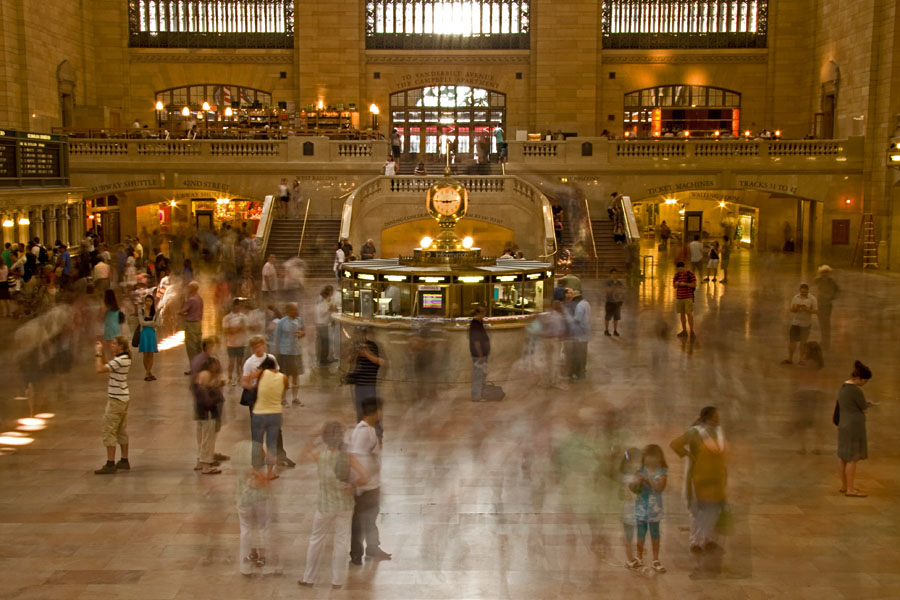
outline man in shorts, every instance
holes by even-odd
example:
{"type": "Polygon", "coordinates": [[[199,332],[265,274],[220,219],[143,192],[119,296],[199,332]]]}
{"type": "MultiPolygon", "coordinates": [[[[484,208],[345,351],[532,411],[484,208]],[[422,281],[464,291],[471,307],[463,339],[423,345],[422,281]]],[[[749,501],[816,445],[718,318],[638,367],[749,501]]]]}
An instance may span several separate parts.
{"type": "Polygon", "coordinates": [[[618,323],[621,318],[621,308],[625,300],[626,288],[624,282],[618,278],[618,274],[616,268],[611,268],[609,274],[609,278],[604,282],[603,287],[605,295],[605,336],[620,336],[617,330],[618,323]],[[611,319],[613,322],[613,330],[612,335],[609,331],[609,324],[611,319]]]}
{"type": "Polygon", "coordinates": [[[693,272],[686,269],[684,262],[679,261],[677,264],[677,272],[674,277],[673,284],[676,290],[676,310],[680,317],[682,329],[677,337],[684,337],[688,336],[688,325],[690,330],[689,333],[691,340],[695,339],[693,312],[693,306],[694,292],[697,285],[697,279],[693,272]]]}
{"type": "Polygon", "coordinates": [[[789,331],[789,356],[782,364],[792,364],[795,351],[798,343],[807,343],[812,323],[812,315],[817,314],[818,306],[816,298],[810,295],[808,285],[804,283],[800,285],[799,292],[792,300],[790,310],[792,314],[791,325],[789,331]]]}
{"type": "MultiPolygon", "coordinates": [[[[299,374],[303,371],[300,341],[305,335],[305,329],[296,303],[287,303],[285,307],[285,316],[278,321],[275,331],[275,342],[277,354],[277,361],[280,366],[280,372],[288,377],[291,385],[292,401],[293,406],[304,406],[299,399],[299,374]]],[[[287,407],[287,394],[281,404],[287,407]]]]}

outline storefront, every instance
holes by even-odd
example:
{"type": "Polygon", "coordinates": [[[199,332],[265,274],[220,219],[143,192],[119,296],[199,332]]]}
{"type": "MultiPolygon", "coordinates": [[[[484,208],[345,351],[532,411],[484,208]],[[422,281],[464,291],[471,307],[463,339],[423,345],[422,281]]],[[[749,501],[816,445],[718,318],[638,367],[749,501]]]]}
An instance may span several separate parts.
{"type": "Polygon", "coordinates": [[[182,229],[193,229],[211,231],[217,231],[227,224],[237,230],[243,230],[250,234],[256,234],[262,209],[263,203],[241,198],[183,197],[183,194],[177,194],[173,199],[137,207],[137,231],[151,231],[158,230],[162,233],[169,233],[182,229]]]}

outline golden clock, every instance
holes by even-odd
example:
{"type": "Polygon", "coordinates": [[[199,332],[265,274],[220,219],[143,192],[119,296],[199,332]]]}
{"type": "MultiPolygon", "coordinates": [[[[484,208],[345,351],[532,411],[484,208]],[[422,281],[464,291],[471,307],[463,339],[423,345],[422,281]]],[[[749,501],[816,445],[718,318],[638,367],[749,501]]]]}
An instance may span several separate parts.
{"type": "Polygon", "coordinates": [[[444,181],[436,184],[429,189],[426,201],[426,207],[432,217],[442,222],[454,222],[464,216],[467,210],[468,198],[467,192],[463,186],[453,181],[444,181]]]}

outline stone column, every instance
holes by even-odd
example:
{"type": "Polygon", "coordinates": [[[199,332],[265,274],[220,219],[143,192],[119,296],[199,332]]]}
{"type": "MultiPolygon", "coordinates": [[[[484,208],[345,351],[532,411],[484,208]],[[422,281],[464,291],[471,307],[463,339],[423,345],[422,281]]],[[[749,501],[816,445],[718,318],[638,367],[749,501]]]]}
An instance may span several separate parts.
{"type": "Polygon", "coordinates": [[[31,212],[33,217],[29,217],[30,221],[30,238],[39,237],[42,243],[45,243],[44,228],[44,218],[43,214],[44,206],[35,206],[31,212]]]}
{"type": "Polygon", "coordinates": [[[50,206],[47,211],[47,217],[45,223],[45,239],[43,240],[44,246],[50,249],[57,238],[57,229],[56,206],[50,206]]]}
{"type": "Polygon", "coordinates": [[[70,205],[66,204],[61,209],[61,216],[62,218],[59,224],[59,235],[63,244],[70,246],[70,205]]]}

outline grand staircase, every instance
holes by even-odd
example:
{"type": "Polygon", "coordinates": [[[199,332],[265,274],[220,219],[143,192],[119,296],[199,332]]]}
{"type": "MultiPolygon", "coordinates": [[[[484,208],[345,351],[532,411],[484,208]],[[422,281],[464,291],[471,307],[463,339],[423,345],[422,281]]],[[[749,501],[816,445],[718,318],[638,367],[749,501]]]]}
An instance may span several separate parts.
{"type": "Polygon", "coordinates": [[[305,234],[303,234],[303,247],[300,249],[301,234],[303,230],[303,219],[276,218],[272,223],[269,233],[265,255],[274,253],[279,261],[297,257],[300,248],[299,257],[305,261],[307,277],[318,278],[333,276],[333,259],[335,250],[334,246],[338,239],[340,228],[340,219],[307,219],[305,234]]]}
{"type": "MultiPolygon", "coordinates": [[[[459,175],[503,175],[501,164],[494,162],[477,164],[469,157],[461,159],[457,164],[451,165],[453,173],[459,175]]],[[[415,169],[421,159],[418,155],[402,154],[397,170],[397,175],[414,175],[415,169]]],[[[446,158],[439,155],[427,155],[424,160],[427,174],[431,176],[438,176],[443,174],[446,158]]]]}
{"type": "Polygon", "coordinates": [[[593,219],[591,223],[596,253],[591,265],[592,273],[597,273],[599,277],[605,278],[611,268],[616,268],[620,273],[624,273],[626,262],[626,248],[624,244],[618,246],[613,240],[613,222],[607,218],[603,219],[593,219]]]}

